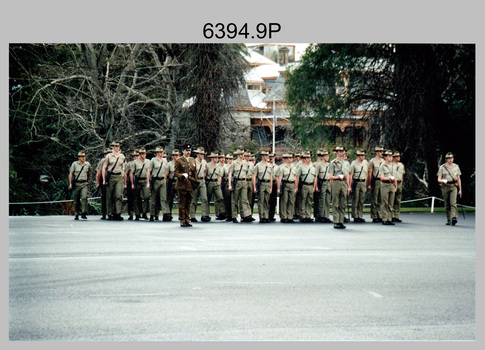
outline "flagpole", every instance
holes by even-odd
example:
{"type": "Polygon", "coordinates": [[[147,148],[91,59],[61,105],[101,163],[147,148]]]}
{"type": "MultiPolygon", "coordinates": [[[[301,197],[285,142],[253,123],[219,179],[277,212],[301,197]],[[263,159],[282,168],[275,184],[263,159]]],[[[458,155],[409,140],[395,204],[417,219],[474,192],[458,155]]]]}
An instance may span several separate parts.
{"type": "Polygon", "coordinates": [[[275,154],[275,134],[276,122],[275,105],[275,100],[273,100],[273,136],[272,134],[273,140],[273,145],[272,149],[273,149],[272,153],[275,154]]]}

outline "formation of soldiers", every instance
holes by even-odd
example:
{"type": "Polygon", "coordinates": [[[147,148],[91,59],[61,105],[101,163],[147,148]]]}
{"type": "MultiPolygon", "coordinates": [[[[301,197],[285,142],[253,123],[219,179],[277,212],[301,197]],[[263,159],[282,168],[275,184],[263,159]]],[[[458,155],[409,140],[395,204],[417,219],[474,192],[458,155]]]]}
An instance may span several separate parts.
{"type": "MultiPolygon", "coordinates": [[[[371,204],[370,213],[372,222],[390,225],[401,222],[400,215],[404,166],[400,161],[400,153],[376,147],[374,157],[367,162],[365,150],[356,150],[357,160],[349,161],[344,147],[338,146],[333,149],[336,157],[330,161],[330,151],[320,150],[316,152],[318,160],[313,163],[311,152],[294,153],[283,152],[281,164],[275,164],[275,155],[264,150],[260,152],[261,160],[256,162],[255,156],[246,150],[238,149],[232,154],[213,152],[207,153],[202,146],[195,149],[195,178],[198,184],[192,194],[189,213],[191,222],[197,222],[195,213],[199,202],[201,207],[201,222],[211,222],[209,205],[213,197],[216,220],[254,222],[253,211],[256,197],[260,223],[270,223],[275,221],[277,202],[279,197],[279,216],[282,223],[309,222],[333,223],[335,229],[345,229],[344,223],[350,221],[346,216],[346,210],[350,209],[354,223],[363,223],[364,201],[366,192],[370,190],[371,204]],[[349,196],[351,196],[351,207],[347,209],[349,196]]],[[[176,193],[175,163],[181,155],[179,150],[173,150],[169,161],[162,146],[154,149],[155,157],[146,160],[147,149],[142,148],[131,153],[132,160],[128,161],[122,153],[118,142],[113,142],[110,149],[106,149],[96,168],[96,185],[101,191],[101,219],[122,221],[123,196],[126,189],[129,220],[139,220],[160,221],[159,213],[163,214],[161,221],[173,221],[172,210],[176,193]]],[[[75,220],[87,218],[87,182],[89,178],[90,164],[85,161],[85,153],[80,151],[78,161],[71,166],[69,180],[74,193],[75,211],[75,220]]],[[[438,179],[444,189],[445,206],[447,210],[447,224],[456,225],[456,192],[461,196],[461,185],[459,167],[452,162],[452,155],[447,153],[447,161],[451,158],[450,164],[441,166],[438,179]]],[[[183,226],[192,226],[187,221],[183,226]]]]}

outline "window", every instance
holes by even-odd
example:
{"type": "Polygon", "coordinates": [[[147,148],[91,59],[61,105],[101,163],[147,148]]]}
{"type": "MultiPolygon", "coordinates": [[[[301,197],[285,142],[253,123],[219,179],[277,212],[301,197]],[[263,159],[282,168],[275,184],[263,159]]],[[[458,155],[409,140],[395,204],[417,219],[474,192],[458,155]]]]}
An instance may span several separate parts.
{"type": "Polygon", "coordinates": [[[261,86],[259,85],[249,85],[248,83],[247,88],[247,90],[250,91],[261,91],[261,86]]]}

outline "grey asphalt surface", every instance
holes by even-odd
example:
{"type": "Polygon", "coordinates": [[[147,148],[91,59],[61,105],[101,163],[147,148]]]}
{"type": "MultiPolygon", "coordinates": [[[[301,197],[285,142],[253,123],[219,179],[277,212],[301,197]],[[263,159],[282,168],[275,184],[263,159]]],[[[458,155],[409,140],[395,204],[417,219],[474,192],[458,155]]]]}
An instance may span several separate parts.
{"type": "Polygon", "coordinates": [[[331,224],[232,223],[216,221],[194,224],[194,228],[180,228],[178,222],[106,222],[94,216],[85,221],[74,221],[71,216],[9,217],[9,340],[81,341],[222,340],[238,341],[253,340],[475,340],[475,213],[467,213],[464,221],[460,213],[458,226],[445,226],[444,213],[402,214],[403,223],[392,227],[369,223],[361,224],[349,223],[346,230],[335,230],[331,224]]]}

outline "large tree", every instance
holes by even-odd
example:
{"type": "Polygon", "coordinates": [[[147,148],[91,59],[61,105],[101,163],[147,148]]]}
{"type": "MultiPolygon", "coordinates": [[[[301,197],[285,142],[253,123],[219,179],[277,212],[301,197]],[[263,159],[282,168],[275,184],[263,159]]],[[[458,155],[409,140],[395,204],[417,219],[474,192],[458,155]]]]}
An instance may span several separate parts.
{"type": "Polygon", "coordinates": [[[243,55],[246,51],[246,47],[242,44],[192,44],[187,47],[184,57],[186,63],[185,70],[185,75],[182,81],[182,86],[187,98],[192,102],[191,109],[192,118],[186,120],[192,125],[194,132],[193,142],[211,151],[218,151],[221,145],[221,135],[223,117],[228,115],[230,102],[241,86],[245,86],[244,74],[250,66],[243,55]]]}
{"type": "Polygon", "coordinates": [[[475,112],[474,108],[475,94],[475,45],[403,44],[322,44],[310,46],[302,60],[301,65],[291,71],[288,77],[287,99],[292,113],[292,123],[297,136],[303,137],[325,124],[337,123],[344,117],[359,109],[372,125],[366,138],[369,151],[379,144],[403,153],[403,161],[408,169],[407,185],[424,193],[440,195],[436,179],[437,168],[442,161],[444,153],[451,151],[456,154],[456,159],[462,168],[467,202],[474,202],[474,187],[470,178],[475,172],[475,112]]]}

